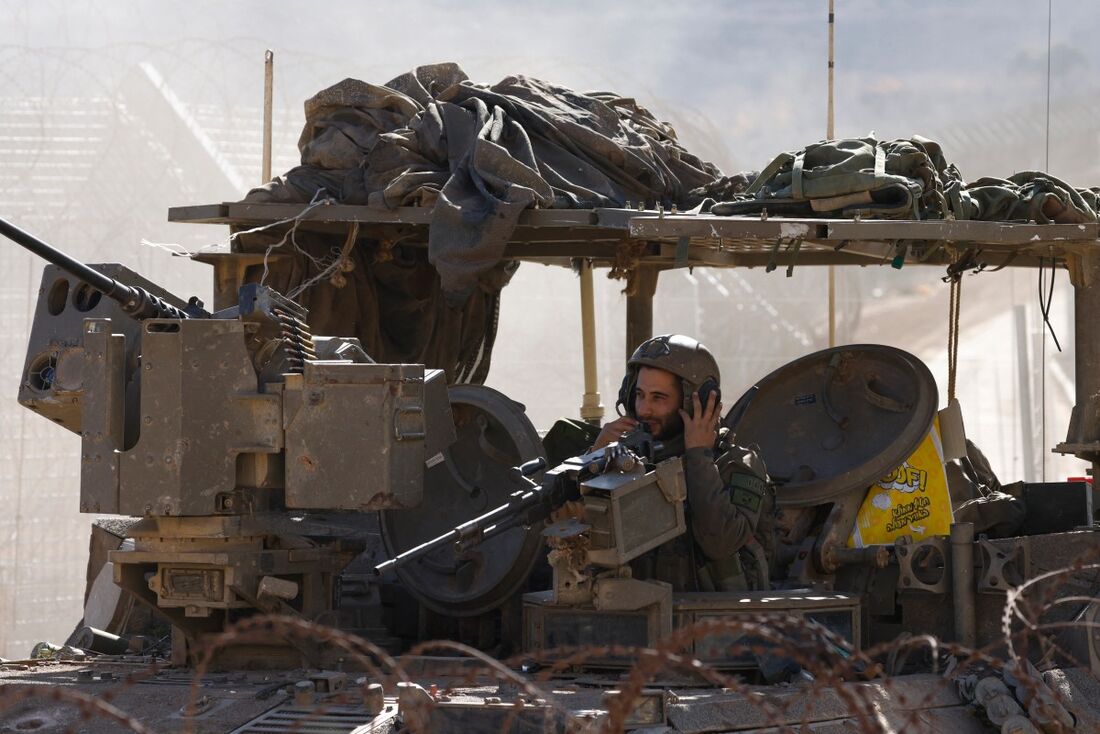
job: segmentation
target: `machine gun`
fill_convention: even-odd
[[[644,429],[630,433],[623,440],[596,451],[574,457],[545,472],[538,483],[530,478],[546,466],[542,459],[514,468],[513,477],[526,486],[513,493],[505,503],[375,567],[376,575],[395,569],[399,576],[415,562],[452,547],[455,558],[461,558],[475,546],[516,526],[536,527],[569,502],[582,502],[583,519],[568,518],[543,527],[541,533],[553,546],[548,558],[553,571],[553,589],[524,595],[525,631],[580,629],[590,626],[592,617],[625,612],[642,614],[654,636],[666,635],[672,628],[672,586],[663,582],[631,579],[629,561],[686,532],[684,505],[686,486],[680,458],[669,459],[652,466],[654,449],[660,447]],[[525,648],[553,647],[552,640],[525,638]],[[548,615],[556,615],[554,624],[545,624]]]
[[[112,551],[114,581],[160,612],[190,637],[221,630],[228,620],[254,609],[294,613],[313,620],[335,608],[338,573],[363,547],[362,541],[311,532],[310,513],[410,508],[422,501],[424,464],[455,439],[444,373],[418,365],[373,363],[355,338],[312,336],[304,308],[262,284],[241,284],[238,305],[210,314],[195,297],[186,302],[118,264],[84,265],[11,224],[0,220],[0,232],[51,262],[44,270],[19,396],[21,404],[81,436],[80,511],[142,517],[128,532],[135,549]]]
[[[102,294],[115,301],[124,313],[137,320],[153,318],[207,318],[211,315],[204,310],[202,302],[196,297],[192,297],[184,307],[176,306],[166,298],[156,295],[140,285],[129,285],[122,283],[95,269],[72,258],[4,219],[0,218],[0,233],[79,280],[86,288],[85,304],[99,297],[93,294]]]
[[[460,555],[467,549],[517,526],[532,527],[544,522],[554,512],[569,502],[582,500],[581,484],[596,476],[611,472],[634,473],[652,460],[655,444],[650,434],[642,428],[604,448],[568,459],[557,467],[545,472],[541,483],[529,479],[546,468],[546,461],[542,457],[513,468],[513,478],[524,486],[510,495],[507,502],[473,519],[460,524],[450,531],[399,554],[375,567],[374,572],[379,575],[406,565],[450,544],[454,545],[456,554]]]

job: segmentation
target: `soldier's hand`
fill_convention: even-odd
[[[707,397],[707,405],[702,407],[698,392],[692,394],[693,409],[690,415],[684,409],[680,411],[684,424],[684,442],[685,450],[699,447],[712,449],[717,441],[719,417],[721,413],[722,405],[715,392],[711,391]]]
[[[638,425],[638,421],[628,416],[623,416],[603,426],[593,446],[593,449],[599,449],[604,447],[611,443],[619,440],[623,434],[632,430]]]

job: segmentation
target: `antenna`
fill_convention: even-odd
[[[272,159],[272,122],[273,100],[273,76],[274,58],[273,51],[269,49],[265,51],[265,63],[263,123],[263,135],[261,185],[271,181],[272,175],[271,171]]]
[[[827,139],[832,139],[834,135],[834,33],[835,22],[834,0],[829,0],[828,25],[828,79],[827,102],[827,128],[826,135]],[[1049,77],[1049,63],[1048,65],[1048,79]]]
[[[828,59],[827,124],[826,139],[833,139],[834,135],[834,31],[835,21],[834,0],[829,0],[828,25]],[[827,271],[828,311],[828,344],[830,348],[836,346],[836,301],[835,266],[830,264]]]
[[[1052,0],[1048,0],[1047,68],[1046,83],[1045,157],[1044,170],[1049,173],[1050,167],[1050,112],[1051,90],[1051,48],[1052,26]],[[1041,446],[1047,447],[1046,420],[1046,378],[1047,374],[1046,359],[1046,340],[1047,330],[1043,329],[1041,333],[1040,345],[1041,373],[1040,387],[1041,429]],[[1044,451],[1041,463],[1041,481],[1046,482],[1046,473],[1047,457]],[[1051,295],[1053,295],[1053,281],[1057,271],[1057,267],[1052,256],[1051,283]],[[1042,260],[1040,260],[1040,301],[1042,298]],[[1049,327],[1049,320],[1045,323]]]
[[[1048,26],[1047,49],[1046,92],[1046,117],[1045,140],[1045,160],[1044,169],[1049,173],[1050,163],[1049,159],[1050,147],[1050,113],[1051,91],[1051,40],[1052,18],[1052,0],[1048,0]]]

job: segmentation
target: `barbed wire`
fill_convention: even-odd
[[[1024,722],[1048,734],[1072,730],[1084,704],[1044,678],[1050,671],[1073,667],[1097,681],[1089,660],[1076,660],[1058,638],[1067,631],[1100,632],[1100,623],[1081,618],[1081,611],[1099,600],[1096,576],[1100,548],[1089,549],[1064,568],[1041,573],[1006,592],[1001,636],[978,649],[918,634],[860,649],[837,633],[803,616],[771,613],[707,619],[674,630],[652,647],[589,645],[529,651],[501,660],[460,642],[445,639],[420,642],[399,658],[355,634],[292,616],[260,615],[246,618],[205,639],[193,652],[195,663],[183,716],[183,732],[195,732],[201,685],[222,651],[237,645],[278,640],[315,652],[327,646],[339,650],[353,669],[367,672],[359,690],[315,700],[292,730],[301,731],[335,707],[366,700],[368,685],[379,684],[396,704],[400,726],[412,733],[437,730],[452,695],[471,695],[493,681],[510,706],[496,710],[501,731],[622,732],[642,699],[655,694],[649,688],[663,672],[676,673],[677,687],[710,700],[739,701],[737,727],[772,732],[801,732],[816,722],[840,721],[861,734],[883,734],[925,727],[924,713],[947,706],[972,706],[991,722]],[[102,717],[137,733],[152,729],[116,704],[121,692],[165,670],[160,663],[126,675],[119,686],[95,696],[54,684],[0,684],[0,713],[33,702],[76,707],[82,719]],[[801,673],[800,682],[779,686],[750,685],[741,674],[691,653],[702,641],[713,655],[717,644],[726,660],[769,657],[792,661]],[[576,672],[606,668],[609,660],[628,662],[622,678],[605,678],[617,688],[596,717],[570,706],[559,693],[565,681],[577,686]],[[1044,621],[1044,616],[1072,606],[1076,619]],[[1058,593],[1079,586],[1083,578],[1092,583],[1087,593]],[[418,661],[415,676],[408,669],[409,661]]]

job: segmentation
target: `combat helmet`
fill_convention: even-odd
[[[650,366],[670,372],[680,378],[685,410],[691,411],[692,395],[709,381],[714,382],[713,389],[717,390],[720,383],[720,372],[714,356],[702,343],[688,336],[673,334],[654,337],[639,345],[627,362],[627,369],[620,387],[616,407],[620,413],[633,415],[638,372],[642,366]]]

